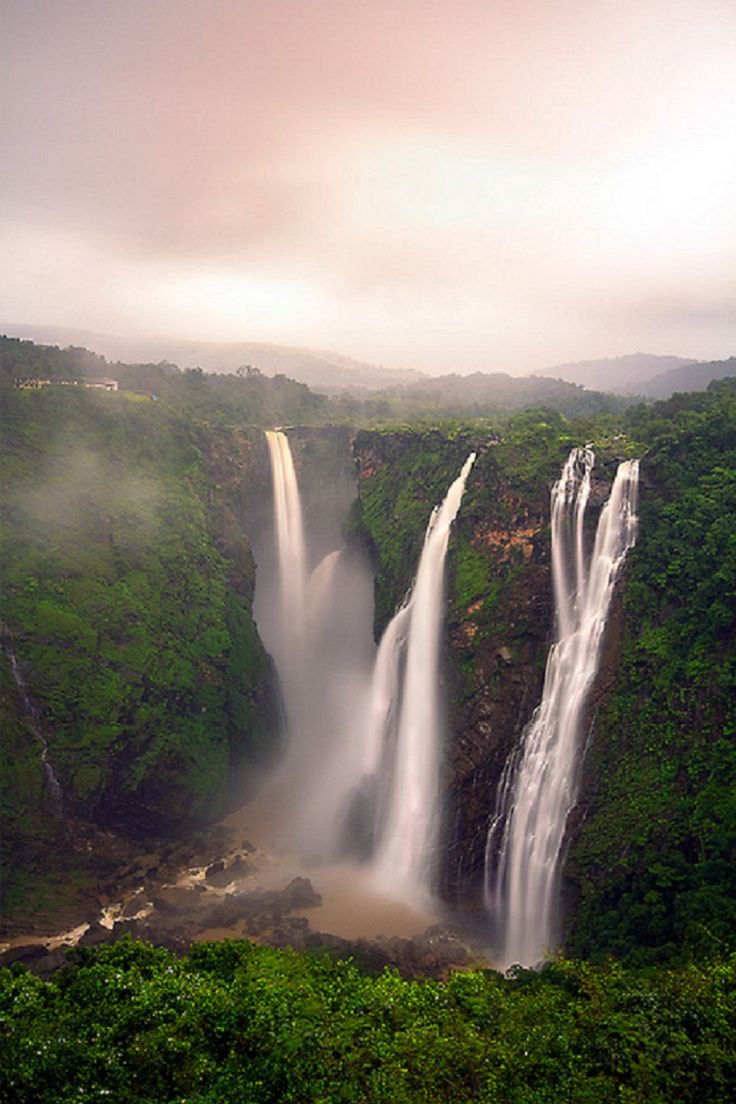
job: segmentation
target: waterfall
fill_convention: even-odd
[[[400,678],[402,658],[406,645],[406,636],[410,615],[410,607],[407,602],[396,613],[384,632],[377,652],[371,685],[366,733],[364,744],[362,765],[365,775],[375,775],[380,768],[387,734],[396,718],[396,713],[400,695]]]
[[[306,595],[307,603],[306,607],[307,625],[317,634],[328,619],[329,611],[329,605],[333,598],[335,583],[335,577],[340,564],[341,550],[335,550],[325,555],[309,576]]]
[[[600,514],[592,555],[586,559],[583,524],[590,491],[594,454],[591,448],[573,449],[553,490],[551,499],[553,580],[556,609],[556,638],[548,656],[542,699],[515,754],[510,757],[500,781],[495,814],[488,837],[486,853],[486,904],[499,930],[502,964],[536,965],[553,944],[559,865],[567,819],[577,797],[583,739],[582,727],[584,707],[597,670],[602,636],[617,575],[636,536],[636,507],[639,461],[620,463],[608,501]]]
[[[287,752],[274,786],[292,844],[324,859],[347,854],[365,860],[372,856],[376,881],[396,896],[417,902],[429,893],[439,821],[440,708],[438,690],[445,561],[451,526],[457,513],[475,454],[470,455],[441,505],[432,510],[411,596],[388,625],[376,655],[371,637],[372,581],[368,572],[347,549],[331,551],[309,572],[309,541],[304,534],[297,481],[286,434],[275,430],[267,432],[273,484],[276,550],[274,579],[256,594],[259,631],[275,659],[282,687],[288,736]]]
[[[337,848],[340,816],[359,771],[355,763],[361,751],[362,726],[374,648],[370,629],[372,620],[372,577],[357,553],[344,548],[330,550],[312,567],[310,540],[304,530],[299,488],[287,434],[273,429],[267,435],[272,476],[276,557],[270,555],[259,565],[255,607],[259,633],[275,661],[283,695],[287,740],[286,754],[274,784],[281,811],[282,827],[289,845],[322,858],[330,858]],[[324,518],[312,516],[307,533],[312,533],[311,544],[324,545]]]
[[[378,716],[372,718],[374,725],[370,753],[376,755],[375,722],[388,718],[397,685],[401,651],[400,642],[406,635],[405,654],[393,772],[385,824],[374,861],[378,881],[397,895],[416,901],[428,896],[431,886],[439,817],[440,712],[438,689],[441,629],[443,618],[444,568],[451,525],[457,515],[475,453],[471,453],[442,503],[431,513],[411,598],[386,629],[387,644],[381,643],[375,671],[373,699]]]
[[[9,633],[3,630],[3,647],[10,664],[12,676],[20,697],[23,714],[31,731],[41,748],[41,762],[46,786],[54,815],[61,820],[64,815],[64,801],[62,788],[50,762],[48,745],[43,732],[38,710],[30,696],[17,659]]]
[[[302,642],[305,627],[306,613],[305,605],[307,571],[301,506],[296,476],[288,440],[283,432],[276,430],[266,431],[272,472],[279,579],[278,612],[282,650],[292,644]]]

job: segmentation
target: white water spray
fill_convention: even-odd
[[[639,461],[620,463],[608,502],[601,512],[592,555],[586,563],[583,526],[594,459],[592,448],[573,449],[552,492],[552,558],[557,621],[556,640],[549,653],[541,702],[524,735],[518,752],[510,757],[500,781],[496,814],[489,833],[486,854],[486,904],[499,927],[502,965],[536,966],[553,943],[559,866],[568,815],[576,801],[582,745],[583,710],[598,667],[600,646],[616,578],[636,535],[636,507]]]
[[[310,574],[307,586],[307,623],[312,630],[312,635],[318,635],[321,627],[328,621],[330,604],[334,600],[335,578],[340,562],[341,550],[334,550],[326,555]]]
[[[276,547],[276,572],[257,593],[257,620],[264,643],[276,661],[283,696],[287,735],[286,755],[273,782],[274,799],[281,806],[280,819],[285,843],[323,858],[331,857],[336,849],[341,809],[360,769],[355,764],[361,752],[361,730],[374,647],[371,635],[372,579],[362,564],[345,549],[332,549],[310,570],[310,543],[304,533],[299,489],[288,438],[282,431],[267,431],[272,476]]]
[[[386,629],[389,640],[385,653],[379,652],[374,688],[379,712],[388,717],[396,679],[388,670],[390,662],[397,664],[400,658],[399,642],[406,632],[406,665],[403,678],[392,784],[385,827],[375,859],[375,872],[380,883],[400,897],[420,902],[431,893],[439,818],[439,773],[441,732],[438,690],[441,626],[443,619],[444,567],[451,526],[457,514],[476,453],[471,453],[442,503],[433,510],[427,529],[411,598]]]
[[[303,640],[306,617],[305,601],[307,571],[302,516],[298,487],[291,453],[287,437],[283,432],[276,430],[266,431],[272,470],[277,547],[279,570],[279,615],[282,650],[288,652],[288,642],[299,645]]]
[[[410,616],[410,604],[404,604],[394,616],[384,632],[376,656],[372,680],[362,765],[364,775],[375,775],[380,769],[387,733],[391,731],[396,721],[401,687],[400,680],[402,657],[405,649]]]

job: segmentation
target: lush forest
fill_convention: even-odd
[[[4,912],[28,903],[26,892],[33,868],[60,830],[47,803],[37,744],[22,717],[9,678],[9,656],[17,662],[51,748],[49,760],[61,783],[65,813],[140,835],[181,828],[211,815],[231,776],[244,762],[263,760],[276,737],[273,675],[250,613],[255,570],[246,537],[228,532],[228,503],[213,499],[209,469],[212,437],[164,403],[135,403],[120,395],[51,387],[35,392],[9,389],[3,398],[0,424],[4,481],[2,538],[3,714],[9,736],[2,747],[2,819]]]
[[[736,934],[736,428],[736,390],[730,381],[717,381],[709,391],[633,408],[621,415],[569,418],[549,412],[518,414],[501,426],[489,447],[487,435],[458,425],[451,430],[362,431],[355,444],[371,474],[362,481],[355,523],[364,530],[376,561],[376,620],[381,628],[407,589],[422,540],[427,503],[436,501],[471,449],[480,450],[458,522],[450,566],[450,630],[454,631],[453,742],[471,742],[488,759],[489,734],[509,702],[518,709],[520,679],[540,693],[539,677],[549,639],[548,575],[549,533],[544,517],[548,490],[573,442],[591,441],[600,478],[610,478],[617,460],[634,455],[644,457],[638,541],[629,558],[618,639],[612,641],[616,674],[596,716],[586,758],[580,821],[571,839],[565,874],[570,920],[569,948],[588,957],[612,953],[645,962],[734,950]],[[498,776],[482,768],[479,789],[494,791]],[[502,743],[495,755],[502,765],[510,748]],[[481,696],[490,699],[482,715],[477,704]]]
[[[330,456],[351,445],[359,489],[343,533],[369,553],[375,573],[375,628],[382,629],[411,582],[428,517],[471,450],[479,453],[450,547],[445,682],[449,738],[446,779],[454,836],[447,838],[443,893],[459,908],[478,898],[489,799],[514,739],[538,700],[551,629],[549,491],[571,446],[590,442],[597,453],[594,518],[621,458],[642,457],[639,535],[619,587],[590,725],[579,804],[571,820],[564,871],[565,951],[539,971],[466,969],[434,981],[240,941],[194,945],[185,956],[129,940],[71,951],[66,966],[44,980],[17,964],[0,968],[0,1101],[367,1101],[610,1102],[730,1101],[736,1090],[736,941],[736,388],[732,379],[662,402],[617,407],[579,388],[519,398],[472,378],[464,397],[452,381],[419,393],[330,399],[288,379],[249,371],[222,377],[160,365],[114,365],[93,354],[0,339],[0,428],[3,469],[0,642],[2,917],[43,915],[101,887],[91,856],[116,834],[134,847],[193,833],[228,807],[233,787],[279,751],[279,705],[275,675],[252,614],[255,568],[250,542],[270,492],[263,425],[306,425],[300,463],[319,469],[318,435],[334,422]],[[114,376],[121,390],[110,393],[69,386],[14,387],[16,377],[59,378]],[[42,747],[63,791],[63,816],[50,799]]]
[[[0,971],[0,1099],[19,1104],[68,1104],[109,1098],[119,1104],[319,1102],[334,1104],[576,1104],[673,1104],[726,1104],[736,1083],[736,975],[733,961],[647,972],[559,959],[539,973],[518,970],[508,980],[493,971],[456,972],[446,981],[407,981],[391,970],[371,976],[355,964],[230,942],[193,945],[188,955],[177,960],[166,950],[124,940],[106,947],[71,952],[69,965],[47,982],[14,967]]]
[[[204,372],[198,367],[182,370],[166,361],[155,364],[131,364],[112,362],[84,348],[47,346],[0,336],[0,378],[7,382],[24,377],[51,379],[91,377],[116,379],[123,390],[166,402],[185,414],[220,423],[257,425],[347,423],[357,425],[379,422],[424,421],[447,417],[486,418],[539,405],[568,415],[622,409],[626,400],[563,381],[540,377],[514,378],[501,373],[466,376],[448,375],[429,380],[369,392],[341,393],[330,398],[280,373],[270,378],[253,365],[244,365],[233,373]]]

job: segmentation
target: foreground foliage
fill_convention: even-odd
[[[539,974],[523,971],[508,980],[493,971],[454,974],[447,982],[402,980],[393,970],[369,977],[352,964],[262,948],[242,941],[195,945],[181,961],[165,950],[123,939],[119,943],[71,953],[72,963],[46,983],[17,967],[0,971],[0,1099],[18,1104],[62,1104],[110,1099],[116,1102],[227,1104],[294,1102],[405,1104],[412,1102],[535,1104],[629,1102],[726,1102],[736,1087],[736,964],[732,961],[668,972],[628,971],[613,963],[597,968],[578,962],[557,960]]]

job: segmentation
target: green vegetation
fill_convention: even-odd
[[[639,539],[630,559],[625,598],[625,629],[615,689],[599,715],[587,765],[586,817],[567,869],[579,892],[571,944],[576,953],[614,952],[640,959],[718,951],[733,945],[736,925],[736,390],[721,383],[707,394],[683,396],[631,413],[632,429],[650,444],[644,460]]]
[[[514,377],[498,372],[478,372],[471,375],[450,374],[418,381],[397,389],[396,394],[406,400],[442,411],[445,416],[468,418],[488,416],[492,411],[518,412],[539,407],[573,416],[596,412],[622,410],[631,400],[581,387],[562,380],[540,376]]]
[[[370,458],[370,474],[361,480],[359,507],[353,520],[367,538],[376,559],[376,625],[381,631],[412,583],[427,524],[433,507],[442,500],[452,479],[456,477],[474,444],[473,439],[467,432],[453,436],[439,429],[405,429],[388,435],[367,431],[357,434],[354,449],[359,458],[363,453]]]
[[[99,949],[72,952],[72,964],[44,983],[18,967],[0,971],[0,1099],[20,1104],[66,1104],[110,1098],[117,1104],[321,1102],[332,1104],[574,1104],[672,1104],[726,1104],[736,1084],[734,962],[649,972],[559,960],[537,974],[523,970],[509,980],[491,971],[453,974],[447,982],[402,980],[394,971],[368,977],[351,964],[261,948],[241,941],[194,945],[181,961],[164,950],[124,940]]]
[[[349,527],[372,548],[376,569],[376,624],[381,630],[411,584],[429,516],[472,449],[478,453],[450,545],[448,631],[456,671],[448,681],[449,712],[458,738],[449,750],[448,817],[468,868],[482,862],[478,825],[487,826],[488,803],[523,711],[534,707],[549,638],[549,489],[569,448],[591,440],[604,484],[623,456],[643,456],[639,538],[627,562],[620,631],[609,636],[610,666],[589,745],[563,882],[570,909],[567,950],[588,962],[560,960],[505,980],[491,971],[455,975],[445,983],[363,975],[355,966],[232,943],[196,946],[184,959],[131,942],[73,953],[70,965],[45,983],[15,967],[0,971],[0,1100],[157,1102],[332,1101],[546,1103],[728,1101],[735,1087],[733,954],[736,923],[736,389],[732,380],[649,407],[606,409],[577,388],[576,402],[500,416],[495,396],[432,392],[333,401],[283,377],[210,376],[165,365],[112,365],[83,350],[55,350],[0,338],[0,425],[4,487],[1,542],[0,775],[3,910],[45,910],[93,887],[89,870],[75,859],[53,814],[40,755],[45,740],[71,816],[141,836],[184,830],[214,814],[233,769],[268,755],[274,730],[273,677],[250,611],[255,570],[244,530],[244,502],[258,495],[263,473],[253,447],[258,424],[385,419],[387,424],[355,435],[362,479]],[[112,395],[74,387],[14,389],[13,376],[61,377],[112,374],[124,390]],[[40,739],[23,710],[10,665],[15,656],[37,710]],[[319,448],[306,437],[303,457],[316,466]],[[423,419],[412,426],[389,424],[400,416]],[[328,447],[342,456],[342,428]],[[436,420],[453,410],[463,421]]]
[[[207,431],[160,404],[129,404],[122,395],[53,387],[30,393],[10,388],[3,397],[0,427],[5,481],[0,566],[3,579],[2,619],[6,645],[13,649],[46,734],[51,762],[63,788],[68,812],[141,833],[165,831],[206,817],[223,796],[232,766],[261,757],[269,741],[271,672],[253,622],[250,608],[253,568],[222,555],[221,518],[212,504],[205,454]],[[3,714],[8,727],[2,783],[5,890],[12,887],[23,840],[45,838],[39,744],[20,715],[3,655]],[[251,559],[241,533],[240,560]]]
[[[269,378],[250,365],[229,373],[203,372],[199,367],[181,371],[174,363],[130,364],[110,361],[81,347],[62,349],[0,336],[0,381],[23,377],[49,379],[111,376],[130,397],[153,397],[188,415],[211,422],[268,426],[283,424],[308,425],[331,423],[359,425],[412,422],[426,425],[440,418],[458,417],[468,421],[539,406],[571,416],[622,409],[629,401],[565,382],[541,377],[513,378],[501,373],[466,376],[449,375],[374,392],[342,393],[329,398],[281,374]]]
[[[282,375],[269,379],[256,370],[244,370],[231,374],[205,374],[199,367],[181,372],[177,366],[166,362],[158,364],[128,364],[112,362],[85,349],[73,347],[64,350],[0,336],[0,383],[7,387],[15,378],[59,379],[114,378],[127,397],[161,402],[179,412],[201,420],[230,425],[242,424],[265,425],[322,421],[329,404],[325,397],[311,392],[308,387]]]
[[[411,584],[431,510],[442,499],[471,450],[477,453],[453,535],[449,588],[457,616],[467,615],[467,607],[482,598],[485,612],[489,614],[505,584],[513,578],[515,567],[524,562],[521,550],[516,549],[506,562],[500,562],[495,548],[484,545],[481,530],[505,528],[524,514],[539,518],[545,514],[551,486],[572,443],[588,440],[596,428],[602,436],[610,431],[607,419],[573,419],[549,410],[533,410],[504,419],[466,424],[440,423],[435,426],[361,431],[356,435],[354,449],[364,466],[353,525],[361,529],[374,551],[376,564],[376,625],[382,629]],[[482,619],[481,610],[473,611],[474,620]],[[604,441],[603,452],[610,452],[610,442]]]
[[[598,715],[586,761],[581,810],[565,873],[571,917],[570,950],[584,956],[612,953],[657,961],[731,949],[736,931],[736,535],[736,394],[733,384],[721,380],[706,393],[683,396],[650,407],[638,406],[622,415],[602,414],[569,419],[550,411],[529,411],[492,425],[359,433],[355,446],[363,467],[357,523],[367,532],[377,563],[377,624],[381,629],[410,585],[431,507],[441,499],[471,448],[479,451],[452,537],[449,575],[450,629],[458,675],[450,704],[458,743],[476,740],[479,759],[488,760],[485,738],[473,734],[478,708],[495,741],[493,752],[502,766],[520,700],[513,688],[544,663],[551,611],[539,595],[548,593],[548,491],[570,446],[592,440],[597,454],[596,471],[610,478],[620,457],[643,455],[639,538],[626,574],[624,633],[615,683]],[[494,792],[495,776],[489,771],[486,792]]]

